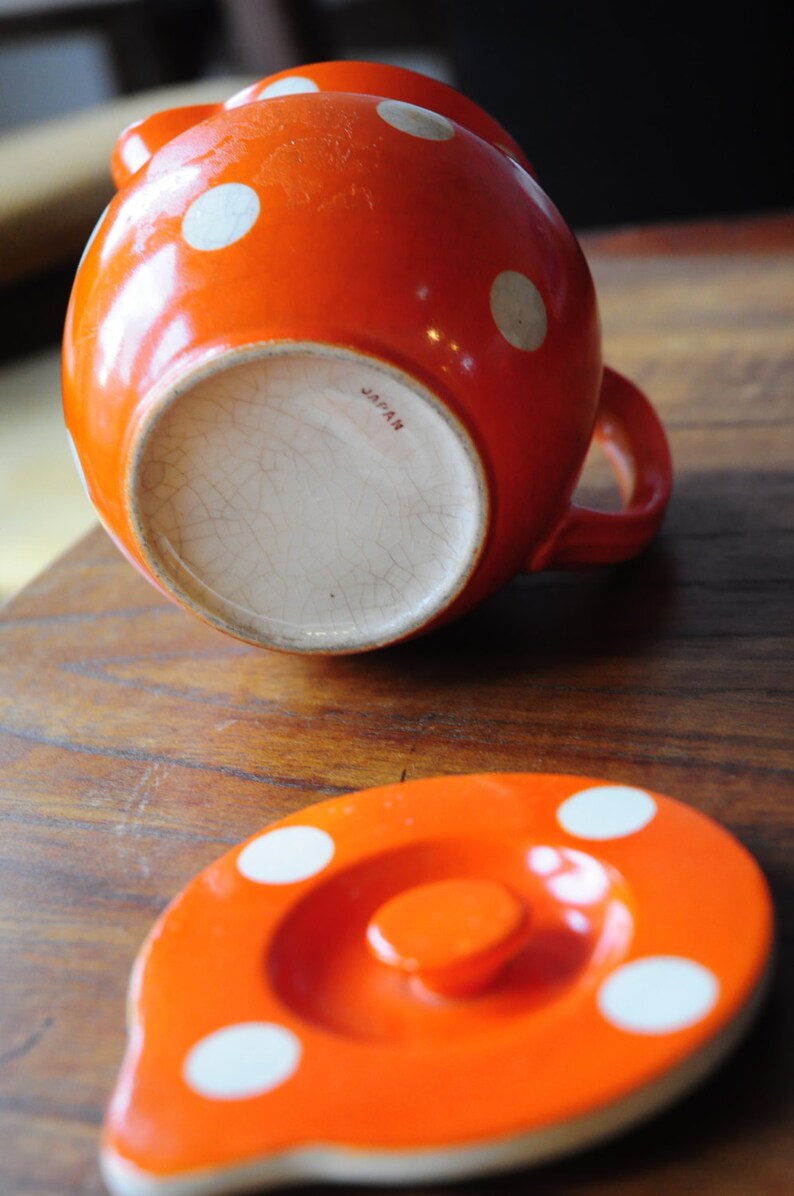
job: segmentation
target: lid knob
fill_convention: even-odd
[[[427,990],[446,996],[466,996],[487,987],[502,967],[523,945],[529,933],[528,909],[523,898],[505,884],[483,878],[458,878],[426,883],[405,890],[382,905],[373,916],[367,928],[367,941],[370,950],[381,962],[419,980]]]

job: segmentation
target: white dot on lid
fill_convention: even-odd
[[[654,800],[645,790],[619,785],[602,785],[584,789],[573,795],[561,804],[557,811],[557,820],[562,828],[576,837],[591,840],[606,840],[620,838],[637,832],[650,823],[658,810]]]
[[[501,335],[515,348],[525,352],[538,349],[545,339],[547,328],[547,315],[543,298],[534,283],[525,274],[508,269],[497,275],[492,284],[489,298],[491,314]]]
[[[675,956],[657,956],[635,960],[616,969],[601,985],[597,997],[598,1008],[604,1018],[616,1028],[632,1033],[652,1035],[669,1033],[684,1029],[702,1020],[714,1008],[719,992],[719,982],[711,971],[693,960]]]
[[[229,246],[244,236],[251,228],[258,218],[260,207],[258,195],[251,187],[240,183],[226,183],[210,188],[191,203],[182,221],[182,234],[186,242],[193,248],[200,250],[217,250]]]
[[[321,829],[309,826],[290,826],[263,833],[244,847],[237,858],[237,870],[249,880],[263,884],[286,884],[299,882],[319,873],[327,866],[334,854],[335,846],[332,837]]]
[[[199,1041],[189,1052],[183,1064],[183,1078],[192,1090],[202,1096],[216,1100],[236,1100],[254,1097],[270,1091],[290,1078],[298,1066],[302,1050],[300,1041],[293,1032],[274,1023],[250,1022],[229,1025],[211,1033]]]
[[[444,141],[451,139],[455,133],[454,125],[444,117],[427,109],[403,101],[391,100],[382,100],[377,106],[378,115],[390,126],[409,135],[423,140]]]
[[[313,80],[305,76],[297,75],[289,75],[274,81],[263,88],[256,96],[258,100],[288,95],[309,93],[318,91],[319,87]]]

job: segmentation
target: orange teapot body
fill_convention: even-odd
[[[606,563],[637,552],[658,527],[669,490],[670,467],[664,435],[646,399],[629,383],[603,367],[593,282],[580,248],[514,144],[480,109],[441,84],[391,68],[329,63],[254,86],[218,107],[162,113],[123,134],[113,162],[120,189],[88,245],[73,288],[63,347],[66,422],[90,497],[117,545],[160,590],[217,627],[254,644],[302,652],[352,653],[398,641],[465,613],[523,569]],[[632,478],[623,513],[581,511],[570,500],[592,435],[602,436]]]

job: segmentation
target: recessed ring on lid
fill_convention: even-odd
[[[643,789],[568,776],[506,775],[437,778],[366,791],[306,808],[229,852],[201,873],[166,910],[145,943],[131,980],[129,1047],[106,1119],[102,1150],[104,1178],[116,1196],[199,1196],[303,1179],[423,1181],[464,1176],[555,1157],[630,1125],[669,1102],[717,1064],[753,1019],[768,972],[773,913],[763,876],[747,852],[715,823],[681,803]]]

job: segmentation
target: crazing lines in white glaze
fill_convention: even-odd
[[[454,125],[446,117],[422,107],[398,100],[384,99],[377,106],[377,111],[382,120],[393,128],[399,131],[422,140],[437,141],[446,141],[454,137],[455,133]]]
[[[171,582],[216,618],[264,642],[305,650],[351,649],[389,640],[424,622],[446,605],[470,572],[485,531],[484,490],[466,437],[421,389],[358,356],[328,351],[324,354],[277,352],[214,372],[168,406],[146,441],[138,484],[142,523]]]

